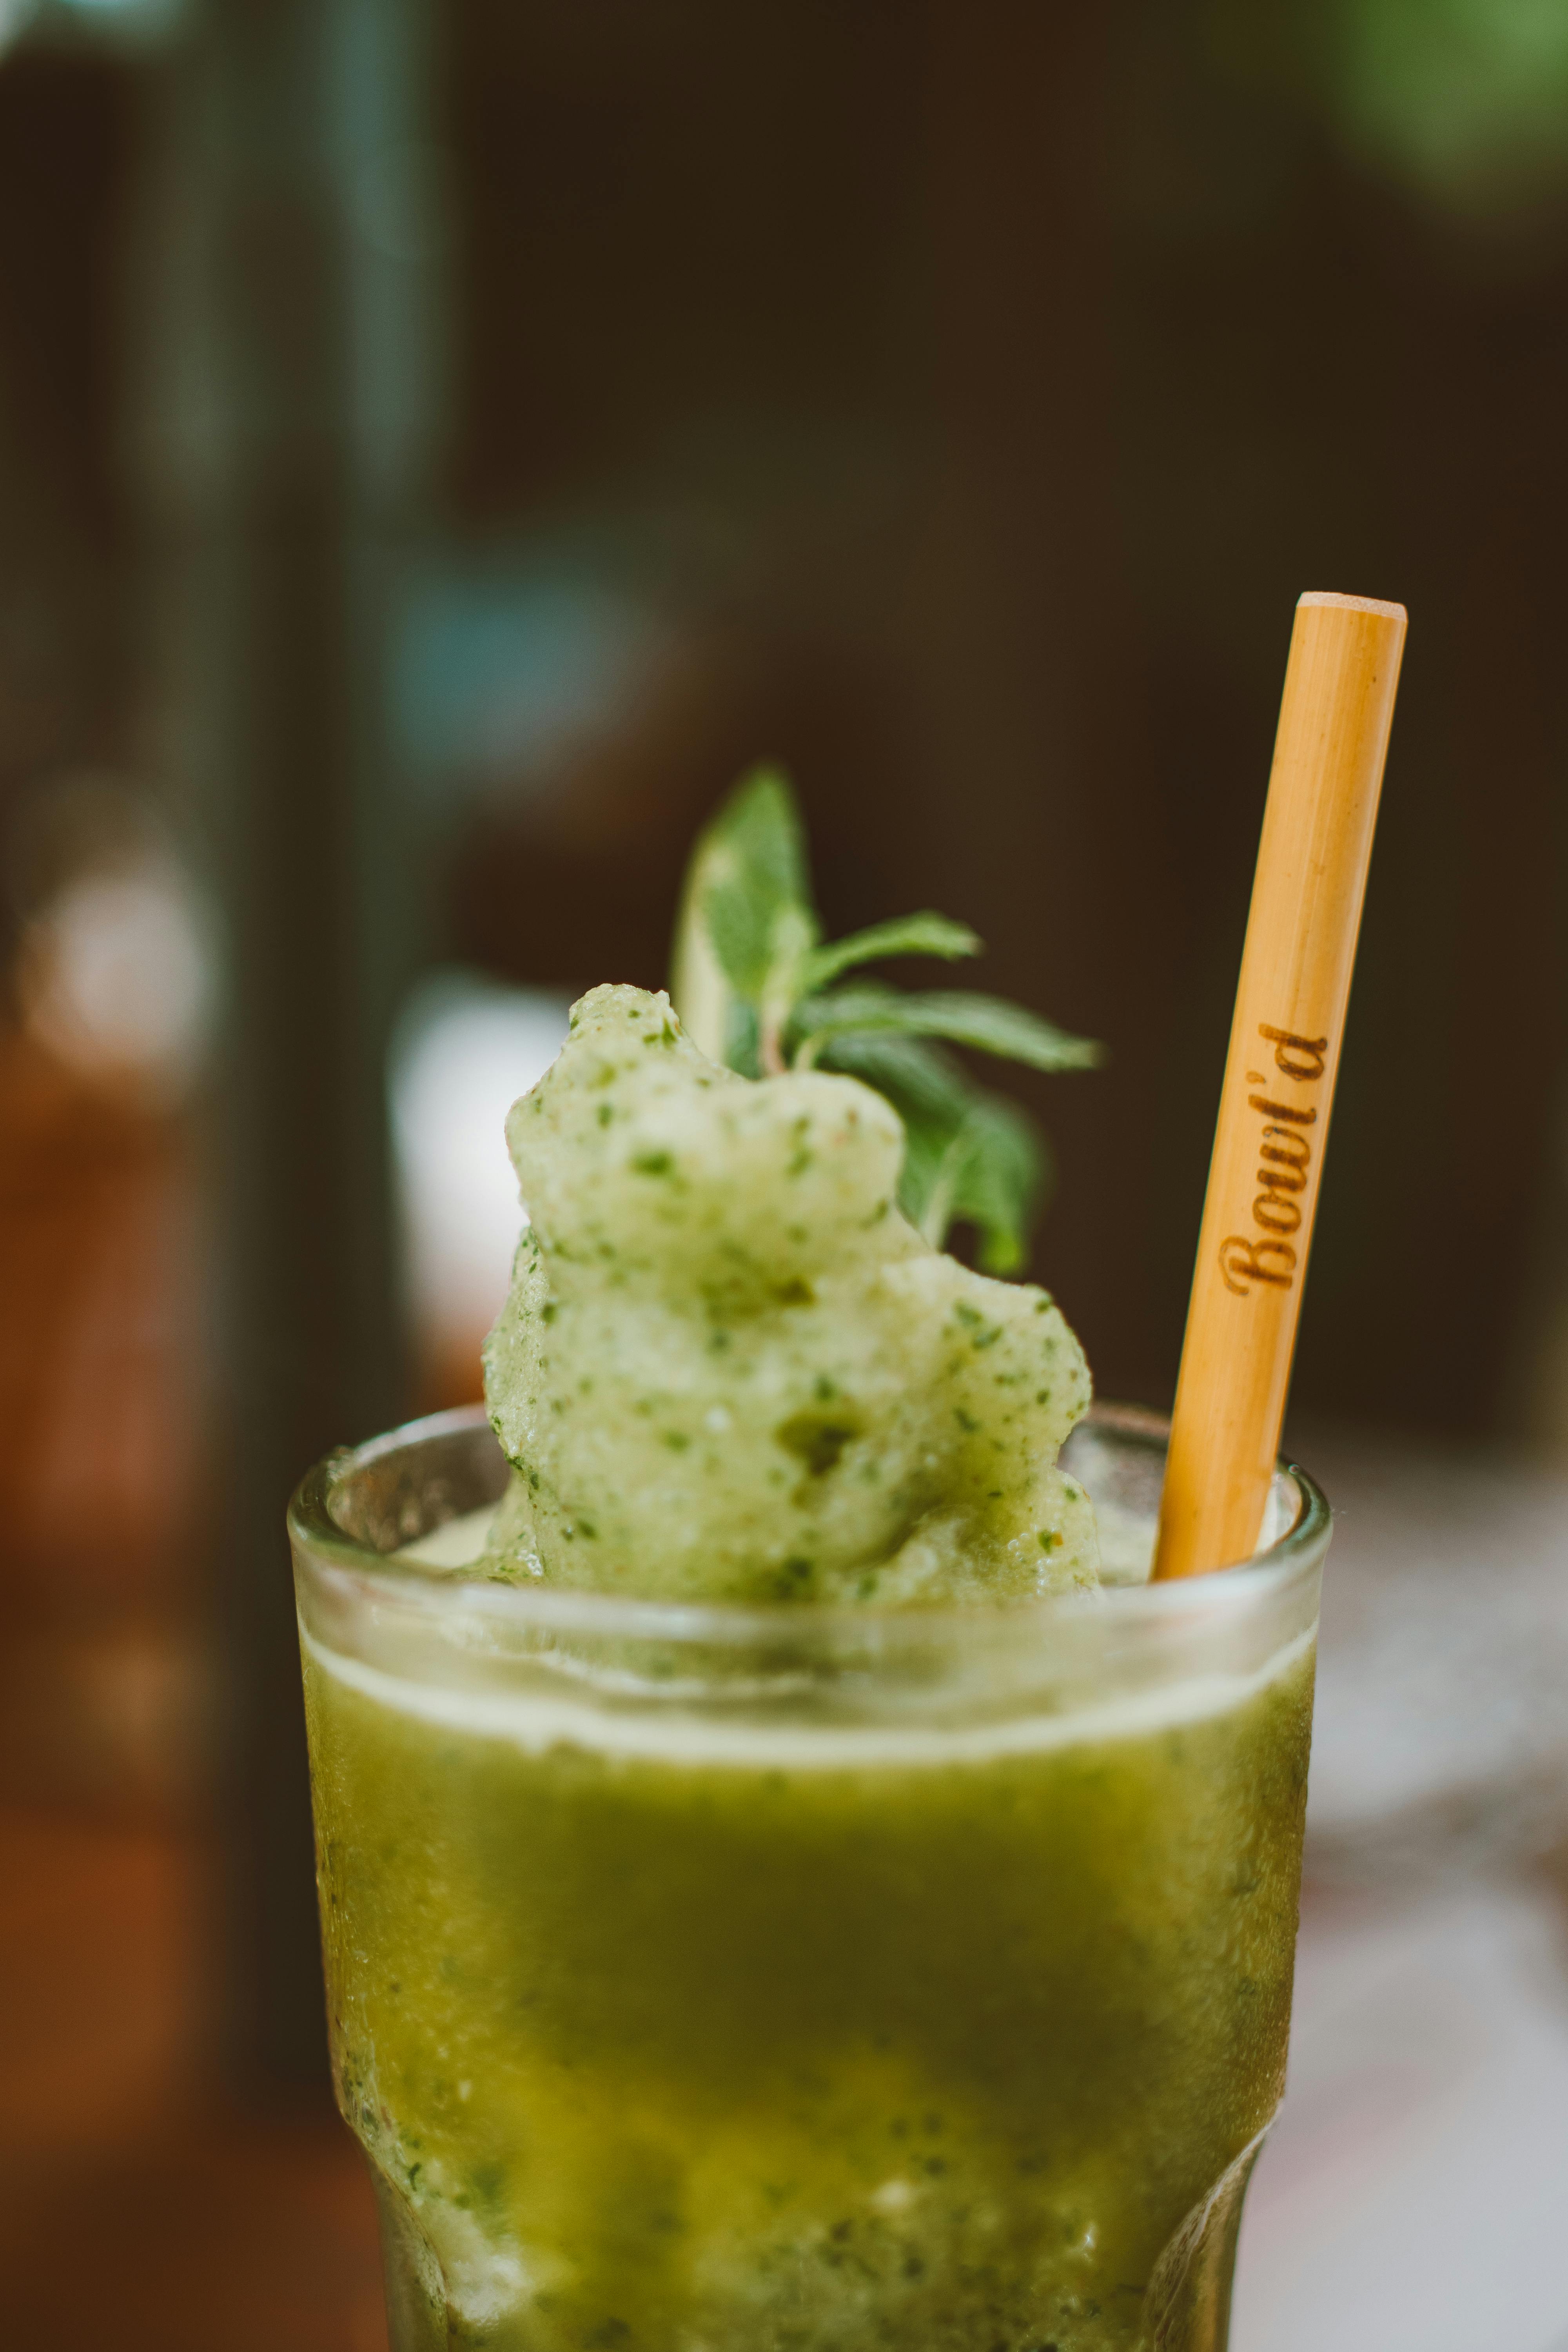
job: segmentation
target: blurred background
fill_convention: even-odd
[[[773,756],[797,779],[829,931],[934,903],[985,936],[982,982],[1110,1045],[1104,1073],[1016,1086],[1050,1129],[1061,1175],[1036,1253],[1110,1394],[1169,1403],[1294,598],[1309,585],[1405,600],[1412,625],[1295,1389],[1295,1438],[1344,1509],[1328,1612],[1292,2095],[1253,2193],[1237,2298],[1238,2352],[1563,2352],[1568,2311],[1554,2225],[1568,2149],[1568,0],[1110,0],[1092,10],[1011,0],[0,0],[0,2241],[19,2344],[373,2352],[384,2343],[370,2196],[327,2101],[283,1501],[309,1460],[416,1410],[470,1397],[518,1223],[500,1118],[554,1052],[571,994],[605,977],[659,985],[690,834],[743,765]]]

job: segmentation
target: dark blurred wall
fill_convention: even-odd
[[[100,60],[21,53],[0,67],[0,824],[11,797],[56,765],[123,758],[129,734],[136,640],[131,616],[136,544],[118,443],[126,379],[118,297],[122,222],[132,183],[136,115],[134,85],[121,68]],[[9,913],[0,892],[0,937]]]
[[[447,17],[467,233],[464,432],[449,492],[461,530],[542,531],[585,516],[647,595],[665,595],[707,649],[704,688],[584,762],[581,785],[489,795],[458,855],[451,944],[530,979],[659,978],[681,845],[698,813],[753,751],[792,758],[812,817],[826,911],[838,924],[935,898],[988,936],[987,981],[1110,1043],[1106,1074],[1030,1089],[1056,1135],[1063,1173],[1037,1262],[1082,1327],[1103,1388],[1161,1399],[1173,1379],[1293,600],[1311,584],[1405,599],[1412,632],[1297,1383],[1303,1406],[1478,1433],[1499,1423],[1526,1376],[1563,1049],[1561,622],[1568,247],[1552,202],[1467,211],[1349,148],[1326,90],[1276,42],[1225,47],[1226,13],[1146,1],[1097,13],[936,0],[921,11],[501,6],[467,0]]]

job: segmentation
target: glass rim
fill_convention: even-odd
[[[348,1598],[421,1610],[437,1623],[487,1615],[522,1630],[646,1641],[750,1647],[784,1639],[810,1642],[850,1635],[864,1648],[973,1642],[986,1632],[1014,1633],[1065,1619],[1128,1624],[1192,1619],[1263,1603],[1319,1566],[1331,1530],[1332,1508],[1314,1477],[1283,1454],[1274,1473],[1293,1484],[1300,1502],[1296,1517],[1285,1532],[1245,1561],[1186,1579],[1072,1590],[996,1602],[926,1606],[832,1602],[710,1602],[658,1599],[477,1578],[382,1551],[345,1530],[331,1514],[331,1499],[347,1477],[401,1450],[490,1428],[485,1406],[472,1403],[417,1418],[354,1446],[338,1448],[313,1465],[296,1487],[286,1514],[290,1544]],[[1141,1407],[1096,1401],[1078,1425],[1149,1442],[1168,1438],[1169,1418]]]

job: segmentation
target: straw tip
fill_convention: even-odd
[[[1298,607],[1324,607],[1373,614],[1405,624],[1408,621],[1406,608],[1400,603],[1380,600],[1336,592],[1310,591],[1302,593],[1298,600]]]

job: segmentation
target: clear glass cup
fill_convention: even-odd
[[[480,2345],[498,2352],[826,2352],[873,2345],[957,2352],[1220,2352],[1242,2192],[1284,2085],[1319,1591],[1331,1515],[1305,1473],[1281,1465],[1255,1560],[1186,1584],[1133,1582],[994,1609],[700,1608],[496,1582],[389,1556],[500,1495],[506,1465],[479,1410],[439,1416],[331,1458],[305,1478],[292,1507],[331,2043],[339,2105],[368,2154],[380,2202],[394,2352]],[[1147,1569],[1163,1466],[1164,1424],[1127,1410],[1097,1407],[1063,1457],[1091,1494],[1124,1578]]]

